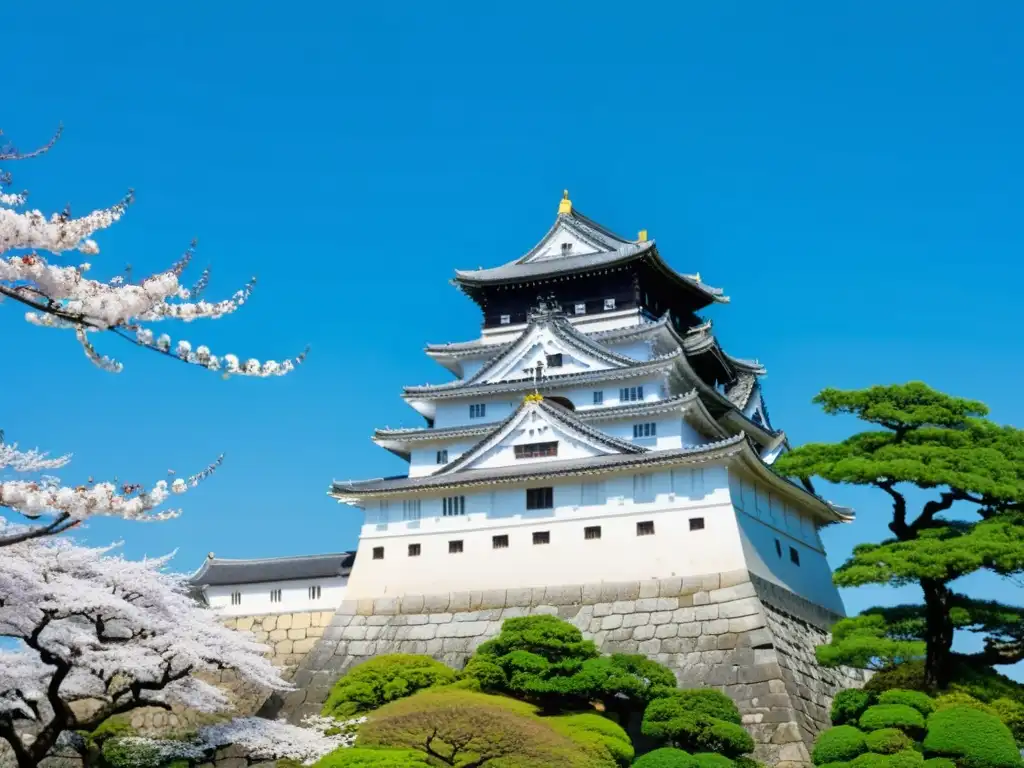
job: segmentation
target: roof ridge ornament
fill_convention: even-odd
[[[568,215],[572,213],[572,203],[569,197],[569,193],[567,189],[565,189],[561,200],[559,204],[558,211],[558,215]]]

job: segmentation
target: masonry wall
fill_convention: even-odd
[[[544,613],[557,615],[575,624],[605,652],[642,653],[674,670],[681,687],[715,686],[733,698],[757,744],[757,759],[787,768],[809,764],[809,749],[817,732],[827,726],[831,698],[837,690],[862,684],[861,672],[820,668],[814,660],[814,646],[827,640],[827,628],[839,617],[743,569],[697,577],[424,595],[345,601],[294,675],[294,682],[300,689],[264,709],[263,715],[285,714],[294,722],[319,709],[334,681],[353,665],[376,655],[391,653],[426,653],[458,669],[480,643],[498,633],[506,618]]]

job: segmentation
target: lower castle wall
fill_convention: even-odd
[[[282,710],[293,723],[319,710],[334,682],[353,665],[377,655],[392,653],[426,653],[459,670],[478,645],[499,632],[503,619],[544,613],[557,615],[576,625],[606,653],[642,653],[672,669],[682,687],[712,686],[721,689],[735,701],[756,744],[756,758],[786,768],[810,764],[809,750],[818,731],[829,725],[830,702],[837,689],[860,686],[865,680],[861,671],[821,668],[814,659],[814,647],[827,641],[827,629],[840,617],[744,570],[694,577],[550,587],[476,591],[345,601],[308,655],[300,663],[293,680],[298,690],[264,708],[264,715]]]

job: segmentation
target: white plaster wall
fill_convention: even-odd
[[[401,502],[391,501],[389,522],[380,522],[379,512],[368,508],[348,593],[349,599],[460,590],[572,584],[701,574],[743,568],[744,556],[735,514],[730,503],[725,468],[710,466],[652,474],[653,501],[635,501],[633,474],[605,475],[587,496],[597,504],[584,504],[582,481],[554,484],[555,510],[525,510],[525,486],[467,493],[465,517],[442,517],[440,498],[422,499],[422,518],[414,524],[400,521]],[[636,536],[636,524],[641,521],[655,522],[654,536]],[[536,531],[550,531],[551,544],[534,546],[531,535]],[[492,535],[508,534],[510,548],[493,550]],[[601,540],[585,540],[584,527],[601,525]],[[689,517],[704,517],[705,530],[689,531]],[[449,554],[448,541],[463,540],[463,553]],[[420,543],[421,556],[408,557],[408,544]],[[385,547],[383,560],[373,560],[373,547]]]
[[[439,400],[436,407],[434,427],[438,428],[456,426],[475,425],[502,421],[510,415],[522,402],[522,396],[510,396],[506,394],[492,397],[481,397],[477,399]],[[477,419],[469,416],[471,403],[486,403],[485,417]]]
[[[652,352],[650,343],[642,340],[636,340],[618,344],[607,344],[603,346],[612,351],[638,361],[649,361],[652,357]]]
[[[485,358],[473,359],[463,359],[462,363],[463,373],[462,379],[468,379],[474,375],[483,367],[485,363],[489,361],[490,357],[483,357]]]
[[[708,438],[703,436],[677,414],[655,418],[638,417],[626,420],[610,422],[598,422],[594,426],[607,434],[655,450],[664,450],[699,445],[709,442]],[[633,424],[654,421],[657,434],[655,438],[633,438]]]
[[[438,450],[446,449],[448,453],[448,462],[453,461],[479,441],[477,440],[470,441],[464,440],[456,440],[454,441],[437,441],[421,448],[414,449],[410,454],[409,476],[415,477],[432,474],[442,467],[436,462]]]
[[[317,610],[334,611],[345,598],[349,577],[332,577],[312,580],[297,580],[207,587],[205,591],[209,604],[227,616],[277,614]],[[309,599],[308,588],[316,585],[321,586],[321,597],[316,600]],[[282,590],[281,602],[270,602],[270,592],[276,589]],[[231,605],[231,594],[236,591],[241,593],[241,604]]]
[[[584,333],[591,333],[638,325],[647,321],[641,309],[632,309],[592,312],[585,315],[574,315],[572,306],[564,306],[567,316],[571,323]],[[480,338],[483,343],[492,344],[501,344],[516,340],[527,326],[525,323],[483,329]]]

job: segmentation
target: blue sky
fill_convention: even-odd
[[[422,354],[424,343],[468,339],[478,333],[479,310],[447,283],[454,269],[495,265],[519,256],[548,229],[563,187],[584,213],[628,235],[646,227],[674,266],[725,288],[733,303],[711,312],[720,337],[731,353],[764,361],[771,417],[796,443],[841,438],[854,424],[821,415],[809,401],[822,386],[855,387],[914,379],[989,403],[997,421],[1022,423],[1020,305],[1024,163],[1019,85],[1024,75],[1019,39],[1024,7],[1017,3],[672,3],[362,4],[176,3],[163,8],[117,2],[81,4],[55,0],[45,22],[30,2],[5,6],[5,58],[9,63],[0,128],[21,146],[42,143],[62,120],[67,134],[50,156],[12,168],[37,207],[85,212],[135,189],[138,201],[124,221],[102,235],[94,274],[162,269],[196,236],[200,239],[199,265],[213,264],[211,296],[229,294],[253,273],[261,280],[250,305],[232,318],[173,329],[218,351],[278,360],[313,345],[309,363],[291,377],[269,381],[223,380],[107,339],[101,350],[124,357],[126,372],[114,377],[90,366],[71,337],[30,327],[8,306],[0,425],[11,439],[76,454],[66,479],[103,478],[150,482],[170,468],[189,473],[225,451],[223,470],[183,500],[184,517],[161,525],[93,524],[83,535],[95,543],[123,537],[132,556],[178,550],[177,567],[191,571],[210,550],[226,558],[336,551],[354,546],[359,519],[325,495],[329,481],[402,472],[400,461],[369,443],[372,428],[420,423],[398,397],[402,384],[445,381],[447,374]],[[855,543],[884,535],[885,501],[876,494],[837,487],[828,494],[859,509],[860,521],[825,533],[832,561],[839,565]],[[867,588],[844,595],[851,613],[893,595]],[[987,594],[1013,594],[1004,582],[981,580]]]

